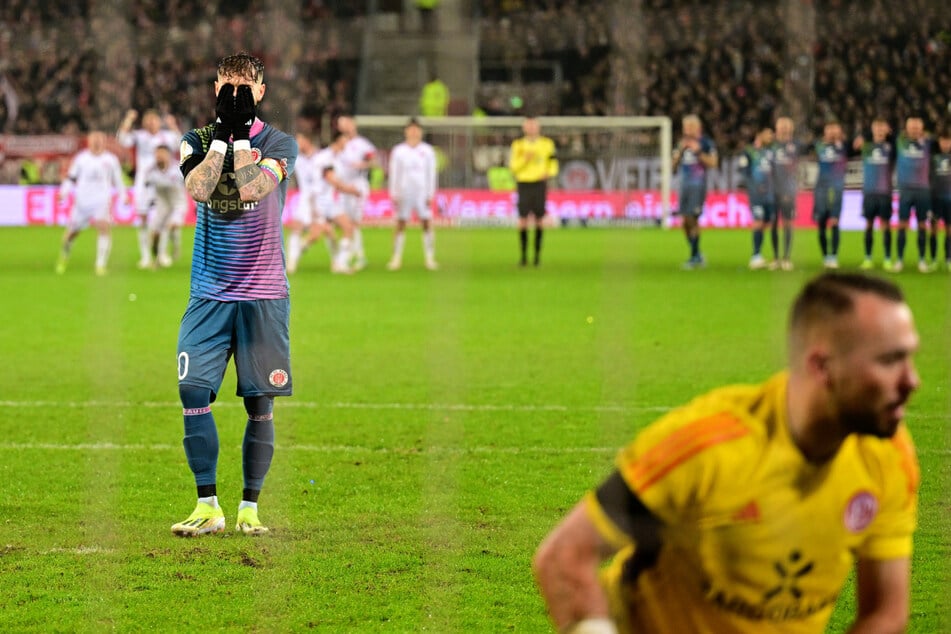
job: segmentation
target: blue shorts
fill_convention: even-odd
[[[776,204],[772,201],[756,201],[750,200],[750,206],[751,214],[755,222],[756,221],[760,221],[766,224],[770,224],[776,216]]]
[[[796,193],[778,193],[776,196],[776,205],[777,217],[782,217],[786,221],[790,221],[794,219],[796,214]]]
[[[917,188],[899,189],[899,208],[898,213],[900,221],[907,222],[911,216],[911,209],[914,208],[916,218],[919,222],[923,222],[931,210],[931,197],[929,189]]]
[[[703,207],[705,200],[706,194],[705,190],[696,188],[685,188],[680,192],[679,201],[679,215],[686,216],[699,217],[703,212]]]
[[[292,392],[289,344],[289,299],[274,299],[224,302],[191,297],[181,322],[178,346],[178,374],[179,384],[208,388],[214,401],[222,382],[229,359],[234,356],[237,375],[237,395],[242,397],[263,396],[289,396]]]
[[[863,215],[867,220],[872,221],[878,217],[883,225],[889,222],[893,213],[892,206],[892,195],[880,193],[869,193],[863,195]]]
[[[843,204],[843,190],[836,187],[822,187],[816,189],[814,195],[814,202],[813,219],[817,222],[821,222],[826,219],[832,218],[836,219],[840,218]]]
[[[933,205],[935,221],[940,221],[944,223],[946,228],[951,224],[951,199],[935,196],[932,201]]]

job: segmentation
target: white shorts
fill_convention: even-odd
[[[157,203],[153,207],[149,215],[148,222],[149,231],[153,233],[157,233],[169,228],[173,224],[173,220],[176,214],[174,209],[169,204]]]
[[[133,198],[136,215],[141,216],[147,216],[154,202],[154,196],[152,190],[143,183],[135,183],[133,189]]]
[[[340,194],[339,203],[342,207],[344,212],[353,220],[359,223],[362,219],[366,200],[369,194],[369,184],[365,181],[359,181],[351,184],[360,191],[360,195]]]
[[[76,201],[74,204],[69,224],[70,228],[74,230],[79,230],[84,228],[94,221],[99,222],[111,222],[111,197],[103,201],[98,201],[84,202]]]
[[[171,216],[170,225],[179,227],[184,226],[188,210],[187,204],[182,204],[174,209]]]
[[[427,200],[425,194],[416,193],[402,196],[398,200],[398,204],[394,208],[394,212],[398,220],[406,221],[410,220],[414,210],[420,220],[430,220],[432,217],[432,211],[431,206],[427,204]]]
[[[292,215],[293,220],[303,226],[308,226],[318,218],[318,208],[315,193],[306,194],[302,193],[298,198],[298,203]]]

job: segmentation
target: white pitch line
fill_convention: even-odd
[[[398,454],[402,455],[423,454],[448,454],[452,455],[473,454],[509,454],[532,453],[536,454],[599,453],[616,453],[619,448],[597,447],[511,447],[489,446],[457,447],[436,446],[421,448],[415,446],[409,447],[373,447],[353,445],[276,445],[275,450],[283,452],[329,453]],[[6,450],[97,451],[181,451],[181,444],[155,444],[133,443],[123,444],[107,442],[90,443],[5,442],[0,444],[0,451]]]
[[[670,411],[671,407],[661,406],[636,406],[614,405],[568,406],[551,404],[533,405],[503,404],[429,403],[389,403],[321,402],[282,399],[278,408],[396,410],[419,411],[467,411],[558,412],[584,411],[601,412],[628,412],[661,413]],[[120,401],[58,401],[46,400],[24,401],[9,401],[0,401],[0,406],[11,408],[62,408],[73,409],[96,408],[180,408],[181,404],[176,401],[146,401],[142,402]],[[213,407],[243,407],[243,402],[236,400],[224,400],[213,404]]]
[[[548,455],[571,454],[613,454],[618,452],[621,447],[600,447],[492,446],[452,447],[444,446],[416,447],[372,447],[356,445],[321,445],[299,444],[297,445],[276,445],[276,451],[285,452],[367,454],[429,455],[504,454],[516,455],[521,454],[543,454]],[[181,444],[146,443],[131,443],[123,444],[107,442],[85,443],[6,442],[1,442],[0,451],[46,450],[57,451],[181,451]],[[921,455],[951,455],[951,449],[919,447],[916,452]]]

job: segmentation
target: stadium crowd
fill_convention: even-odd
[[[273,4],[251,0],[205,3],[194,0],[137,0],[124,4],[125,13],[89,0],[63,0],[40,3],[12,0],[0,6],[0,125],[6,134],[74,133],[94,128],[113,131],[126,110],[154,108],[177,116],[182,130],[204,121],[214,106],[208,62],[240,48],[258,54],[280,80],[271,82],[275,93],[264,103],[263,115],[290,121],[295,115],[352,109],[365,2],[350,0],[294,2],[300,10],[288,13]]]
[[[574,0],[480,0],[473,4],[480,36],[480,62],[485,65],[536,62],[559,65],[563,82],[543,87],[537,100],[509,100],[506,95],[486,93],[477,105],[488,114],[517,114],[528,110],[541,115],[669,115],[674,121],[696,111],[725,156],[736,152],[752,139],[756,129],[782,112],[793,115],[802,141],[810,143],[829,117],[840,120],[847,135],[867,129],[874,114],[884,113],[896,124],[913,112],[920,113],[930,131],[947,119],[951,81],[951,4],[920,0],[895,3],[885,0],[763,3],[752,0],[644,0],[635,3]],[[261,1],[133,0],[116,8],[92,0],[8,1],[0,5],[0,127],[9,134],[77,133],[94,128],[114,130],[126,109],[156,108],[175,115],[182,130],[202,122],[212,109],[207,61],[244,48],[261,57],[270,68],[270,96],[262,105],[262,116],[289,126],[301,120],[353,109],[367,3],[363,0],[297,0],[280,3]]]
[[[848,133],[866,130],[875,114],[885,114],[896,123],[916,111],[931,130],[949,116],[951,83],[951,4],[919,0],[896,3],[887,0],[765,3],[748,0],[644,0],[638,3],[586,2],[579,0],[483,0],[480,33],[483,62],[555,61],[562,65],[566,82],[558,99],[549,102],[544,115],[605,115],[626,114],[667,115],[678,122],[685,113],[698,112],[705,121],[707,129],[725,153],[735,152],[751,140],[758,126],[772,122],[780,110],[795,117],[804,141],[811,141],[829,118],[839,119]],[[508,115],[519,111],[506,100],[493,99],[488,111]]]

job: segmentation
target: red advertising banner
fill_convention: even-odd
[[[549,192],[547,210],[555,218],[599,220],[649,224],[663,217],[659,191],[602,192],[598,191],[556,191]],[[516,212],[514,192],[451,189],[438,191],[434,205],[437,219],[444,224],[455,225],[508,224],[514,221]],[[57,201],[56,186],[12,186],[0,186],[0,225],[8,226],[31,225],[64,225],[68,220],[71,207],[70,201]],[[712,228],[744,228],[751,225],[752,219],[746,192],[717,192],[709,192],[700,226]],[[365,206],[364,223],[372,225],[390,223],[394,214],[386,192],[378,191],[371,194]],[[861,191],[846,190],[840,227],[847,230],[864,229],[865,222],[861,215]],[[798,195],[795,224],[799,227],[812,227],[812,192],[803,192]],[[113,219],[116,224],[131,224],[135,219],[134,207],[131,200],[113,200]],[[297,203],[298,192],[292,189],[288,194],[284,220],[289,220]],[[194,223],[194,203],[190,201],[188,223]],[[673,215],[668,224],[678,225],[678,218]],[[675,193],[672,207],[676,209],[677,202]],[[893,206],[897,209],[897,196]]]

